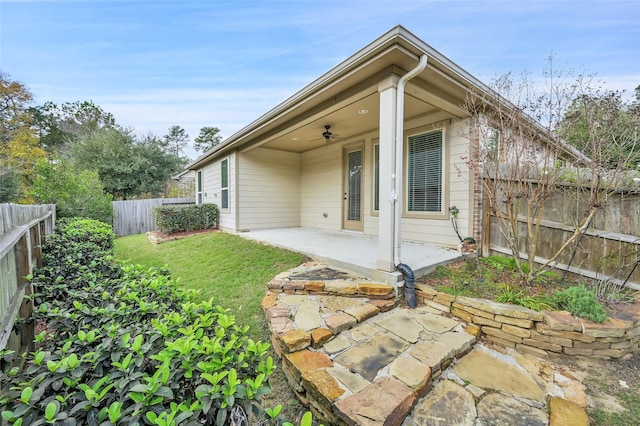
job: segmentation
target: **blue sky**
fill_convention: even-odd
[[[346,0],[232,1],[146,0],[24,1],[0,0],[0,69],[28,87],[39,105],[49,100],[58,103],[91,100],[116,116],[116,122],[141,134],[152,133],[162,137],[172,124],[185,128],[193,140],[202,126],[218,126],[225,138],[237,131],[399,23],[485,83],[506,72],[541,74],[549,55],[555,55],[555,66],[594,73],[611,89],[633,91],[640,83],[640,1],[629,1],[406,1]]]

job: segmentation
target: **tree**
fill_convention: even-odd
[[[72,145],[71,156],[77,168],[83,169],[97,170],[106,191],[116,199],[123,199],[153,196],[161,196],[164,192],[166,181],[180,169],[182,160],[164,151],[162,143],[153,136],[148,136],[140,142],[129,131],[112,128],[108,128],[85,136]]]
[[[32,95],[22,83],[10,80],[9,74],[0,73],[0,169],[10,169],[18,182],[18,193],[13,195],[13,200],[26,202],[31,201],[24,196],[31,184],[34,175],[33,171],[36,163],[41,159],[45,157],[45,153],[40,147],[37,135],[31,126],[32,118],[27,106],[32,102]]]
[[[34,125],[38,130],[40,137],[41,143],[49,152],[62,151],[71,142],[89,134],[102,130],[116,127],[115,119],[112,114],[105,111],[99,106],[90,101],[77,101],[58,105],[52,102],[47,102],[41,106],[31,109],[34,119]]]
[[[97,171],[93,170],[79,170],[71,164],[65,161],[52,162],[42,161],[36,166],[37,174],[31,192],[33,199],[38,203],[49,203],[56,204],[56,211],[57,217],[70,217],[79,216],[99,220],[110,224],[112,217],[112,196],[105,192]]]
[[[31,122],[31,116],[27,111],[27,107],[33,100],[32,95],[28,89],[22,83],[11,80],[9,75],[0,71],[0,144],[5,144],[13,138],[14,133],[30,126]]]
[[[12,202],[16,200],[19,192],[19,182],[15,174],[11,168],[5,167],[0,167],[0,203],[5,203]]]
[[[166,151],[174,154],[176,158],[181,158],[181,154],[183,153],[183,149],[187,146],[189,136],[184,129],[176,125],[174,125],[169,128],[168,134],[164,135],[164,144]]]
[[[527,284],[532,283],[561,259],[571,263],[582,237],[598,210],[606,206],[608,197],[624,184],[626,168],[629,164],[637,164],[640,154],[637,143],[627,151],[626,141],[635,140],[624,130],[611,110],[611,105],[621,105],[619,95],[614,92],[599,93],[593,86],[591,78],[582,76],[572,79],[572,75],[555,71],[550,60],[541,85],[537,85],[526,76],[519,82],[514,81],[509,74],[498,79],[492,85],[493,92],[470,92],[467,97],[466,108],[471,112],[473,132],[477,130],[479,143],[470,155],[468,164],[482,179],[483,196],[514,259],[519,272]],[[541,244],[541,223],[545,216],[545,211],[553,196],[564,187],[570,187],[575,197],[575,212],[571,218],[573,229],[560,248],[546,260],[536,259]],[[563,122],[572,108],[587,104],[595,109],[583,117],[586,125],[580,128],[580,147],[588,156],[562,139]],[[592,99],[607,100],[604,102],[584,102]],[[612,144],[617,149],[609,149]]]
[[[608,168],[613,169],[620,167],[630,169],[640,167],[637,162],[637,152],[640,145],[640,138],[638,125],[640,114],[640,86],[635,90],[636,98],[635,103],[628,103],[624,101],[621,92],[585,93],[575,98],[567,110],[558,126],[558,133],[572,145]]]
[[[200,129],[200,133],[194,140],[194,149],[203,153],[204,153],[211,149],[220,143],[223,137],[219,133],[220,129],[216,127],[203,127]]]

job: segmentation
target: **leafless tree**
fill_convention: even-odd
[[[636,174],[631,168],[640,162],[640,148],[637,141],[638,113],[633,103],[625,103],[620,93],[604,91],[595,87],[593,76],[581,75],[574,77],[571,71],[554,69],[551,57],[541,79],[533,81],[527,73],[517,82],[510,74],[496,79],[488,90],[469,91],[465,105],[472,115],[472,131],[477,144],[469,155],[468,164],[483,180],[483,196],[514,259],[519,272],[528,285],[560,261],[571,263],[582,236],[599,210],[606,206],[608,198]],[[538,256],[545,213],[554,195],[569,188],[575,199],[575,208],[571,213],[572,228],[560,248],[543,259]],[[565,137],[575,131],[578,121],[580,137],[570,138],[570,142]]]

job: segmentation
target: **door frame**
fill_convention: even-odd
[[[364,140],[343,146],[342,151],[342,165],[341,169],[342,179],[342,189],[341,193],[342,207],[342,228],[346,230],[357,231],[363,232],[364,228],[364,168],[365,163]],[[359,215],[359,220],[353,220],[349,219],[349,207],[348,203],[349,193],[349,154],[356,151],[361,151],[360,182],[359,197],[360,195],[359,206],[360,210]]]

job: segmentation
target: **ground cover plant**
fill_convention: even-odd
[[[145,234],[135,235],[115,239],[114,252],[117,260],[139,265],[162,268],[167,266],[183,288],[198,291],[197,300],[206,300],[213,298],[215,303],[232,311],[238,323],[250,326],[249,335],[256,340],[264,340],[268,338],[264,323],[264,315],[260,305],[266,289],[266,283],[279,273],[299,265],[307,259],[301,254],[261,244],[233,235],[220,232],[210,232],[156,245],[150,244]]]
[[[548,271],[540,275],[530,283],[523,280],[512,257],[490,256],[485,258],[467,257],[460,261],[447,265],[438,266],[434,272],[418,279],[417,282],[427,284],[438,290],[449,294],[490,299],[498,302],[515,304],[538,311],[559,309],[566,310],[579,317],[602,323],[608,317],[605,308],[597,299],[595,292],[578,279],[568,280],[555,271]],[[526,268],[526,263],[520,266]]]
[[[256,342],[247,336],[248,327],[239,325],[228,311],[209,300],[198,300],[194,291],[183,288],[163,269],[114,264],[112,254],[113,234],[107,226],[99,222],[78,220],[65,223],[48,242],[44,250],[43,265],[31,279],[36,291],[36,319],[40,321],[42,331],[37,336],[38,350],[26,356],[25,368],[17,367],[2,375],[0,403],[3,419],[14,425],[37,425],[41,424],[82,425],[120,424],[125,425],[227,424],[252,414],[268,422],[274,411],[261,410],[261,397],[269,390],[268,379],[275,369],[267,344]],[[4,352],[5,361],[15,354]]]
[[[151,244],[145,234],[117,238],[113,243],[116,260],[152,267],[169,267],[173,278],[178,279],[181,287],[198,291],[197,300],[205,300],[212,298],[216,304],[231,309],[238,323],[249,326],[248,335],[255,340],[266,341],[269,337],[260,303],[265,293],[266,283],[279,273],[299,265],[305,261],[306,257],[300,254],[254,242],[237,236],[220,232],[191,235],[187,238],[165,242],[158,245]],[[273,391],[264,397],[266,407],[284,405],[279,415],[288,419],[300,418],[305,410],[298,402],[280,368],[268,379]]]

